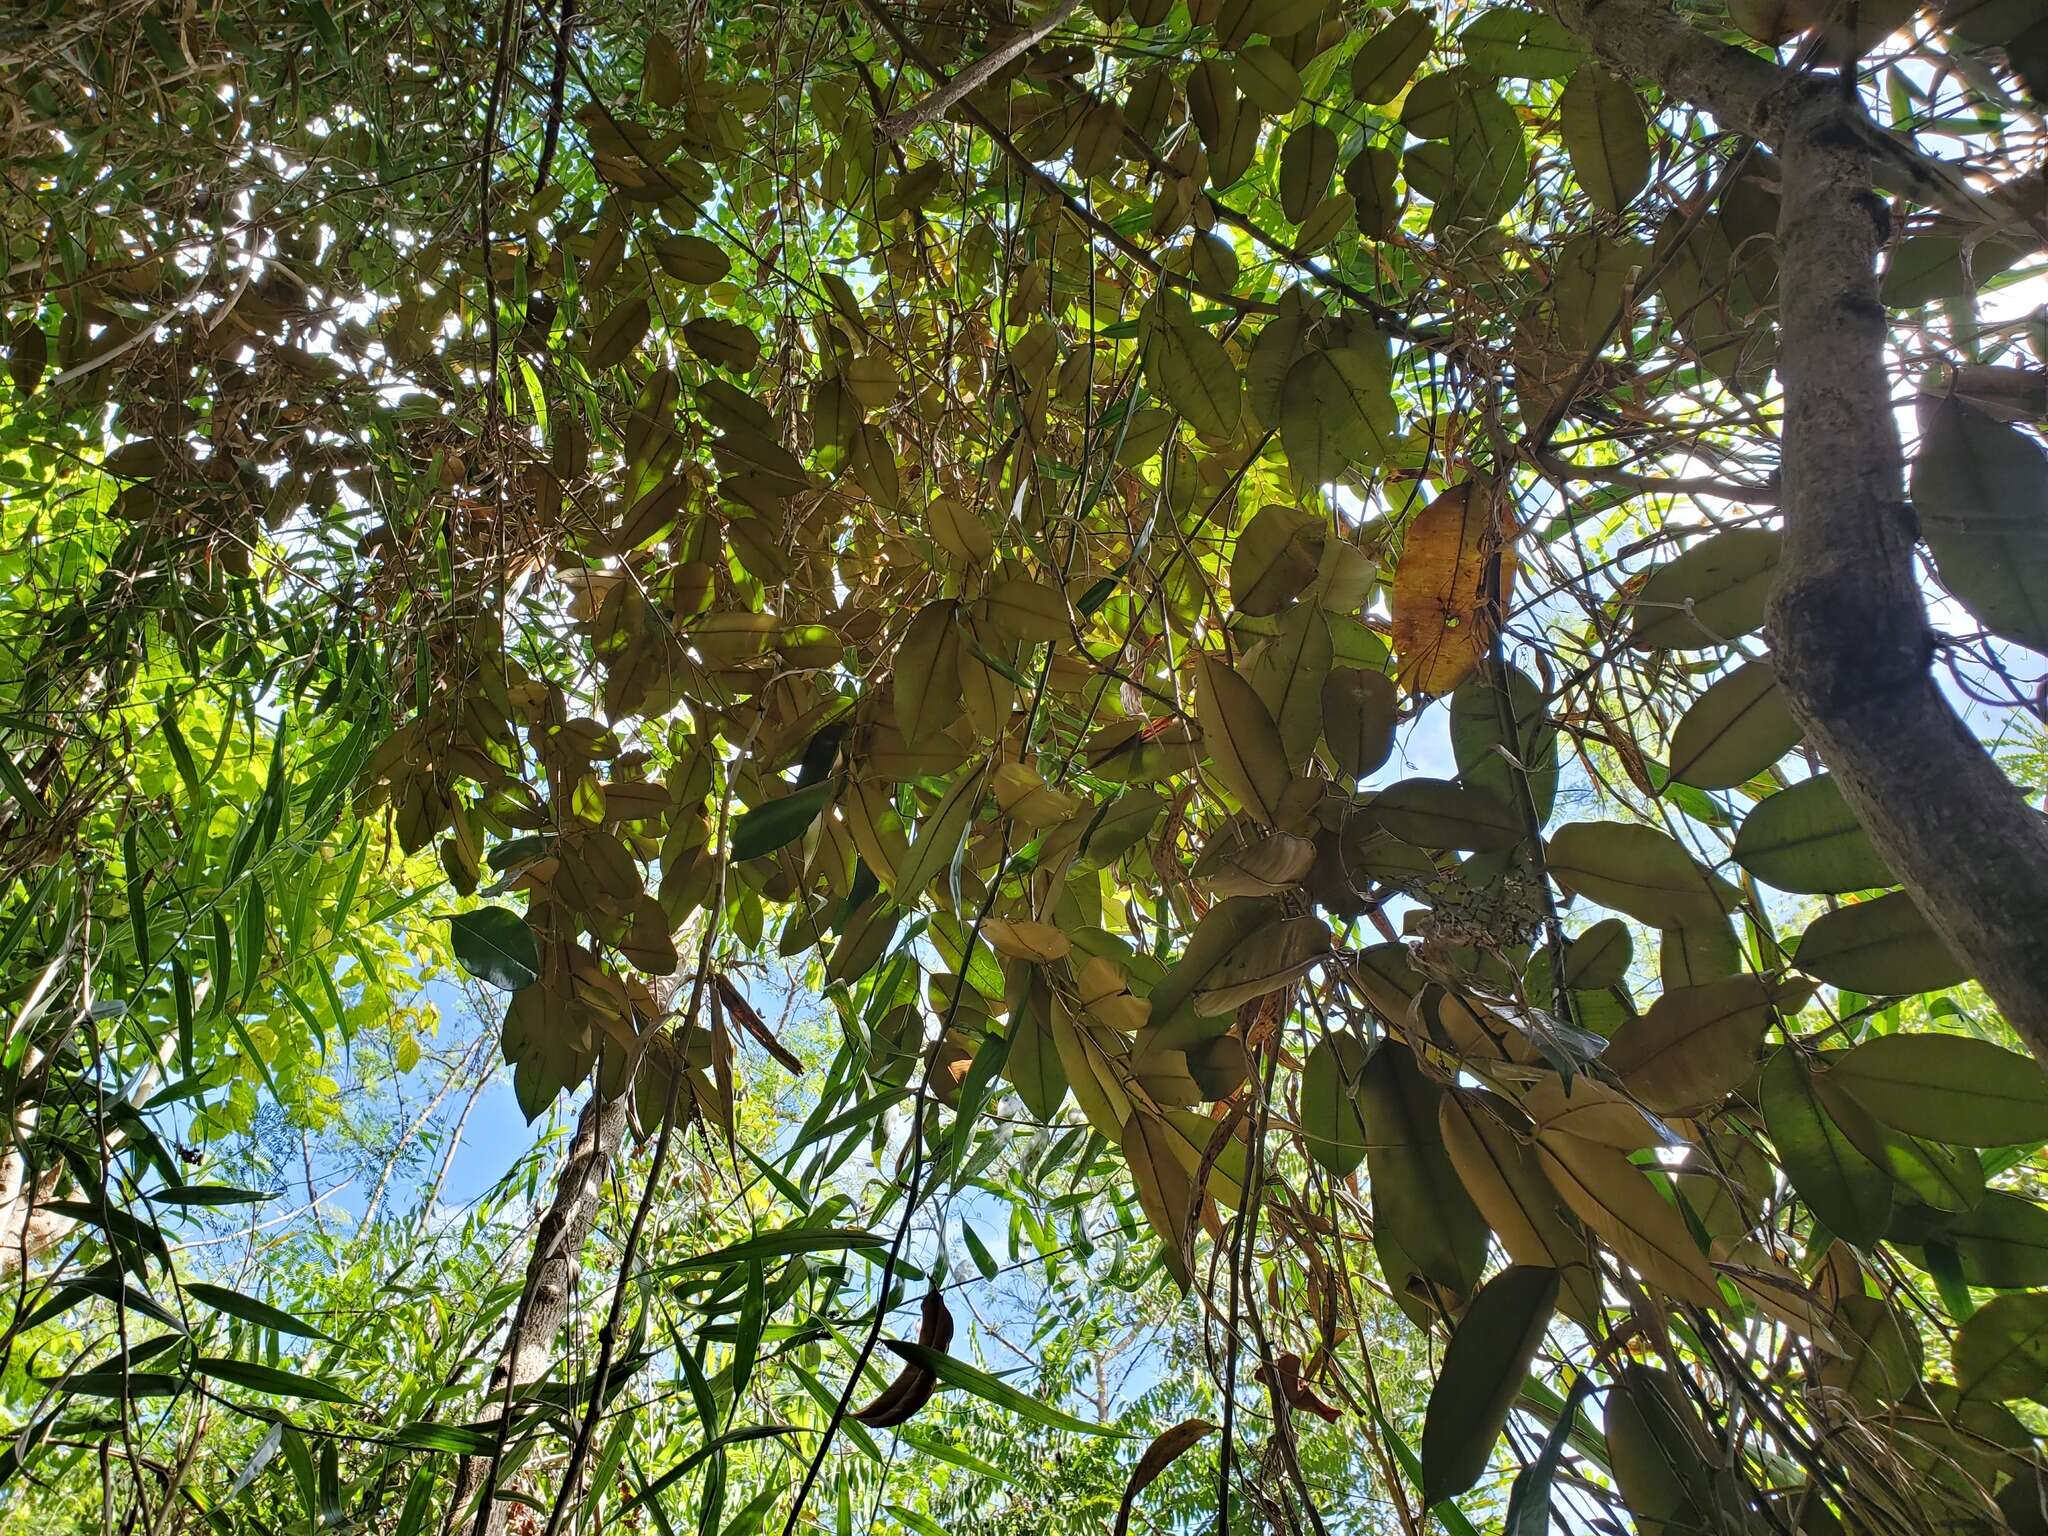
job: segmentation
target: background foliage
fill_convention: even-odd
[[[2040,1531],[2048,1332],[2046,1019],[2003,1013],[1938,892],[1895,860],[1901,820],[1828,753],[1803,650],[1779,667],[1780,599],[1816,579],[1788,444],[1851,482],[1787,389],[1781,334],[1859,323],[1911,440],[1908,635],[1829,609],[1845,651],[1909,652],[2018,791],[2042,791],[2048,20],[2036,0],[1657,0],[1391,8],[1332,0],[530,5],[31,2],[0,20],[7,391],[0,395],[0,1306],[0,1521],[27,1531],[1043,1531],[1157,1530]],[[1834,298],[1790,262],[1803,217],[1786,165],[1848,144],[1875,166],[1880,299]],[[445,1194],[479,1104],[500,1178],[463,1204]],[[1823,99],[1836,139],[1775,136]],[[1723,80],[1768,87],[1747,120]]]

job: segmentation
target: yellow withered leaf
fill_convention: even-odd
[[[1413,518],[1406,533],[1391,593],[1392,641],[1400,681],[1413,693],[1432,697],[1452,691],[1486,654],[1510,591],[1513,571],[1512,552],[1498,536],[1493,495],[1477,481],[1467,481],[1444,492]],[[1499,563],[1498,592],[1491,591],[1495,559]]]

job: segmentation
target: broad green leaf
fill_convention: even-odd
[[[1671,739],[1669,772],[1672,782],[1710,790],[1740,785],[1766,771],[1797,744],[1802,734],[1786,703],[1775,672],[1767,659],[1745,663],[1709,687],[1681,718]]]
[[[1762,1043],[1774,1019],[1774,1005],[1785,1001],[1784,990],[1761,976],[1737,975],[1695,986],[1666,989],[1647,1011],[1621,1025],[1600,1059],[1646,1107],[1662,1114],[1703,1110],[1753,1078]]]
[[[1434,39],[1434,25],[1428,14],[1419,10],[1404,10],[1368,38],[1351,60],[1352,91],[1357,101],[1372,105],[1386,104],[1398,96],[1426,55]]]
[[[1343,169],[1344,190],[1352,197],[1354,218],[1360,233],[1369,240],[1385,240],[1393,234],[1399,219],[1400,197],[1396,184],[1401,158],[1396,150],[1383,146],[1368,145],[1361,149]]]
[[[1559,98],[1561,133],[1579,184],[1597,206],[1611,213],[1621,213],[1642,189],[1648,178],[1652,155],[1648,126],[1632,85],[1598,65],[1589,64],[1575,71]]]
[[[1371,812],[1389,833],[1415,846],[1432,850],[1506,851],[1524,841],[1523,820],[1512,805],[1492,794],[1447,780],[1420,778],[1400,781],[1379,792],[1371,801]]]
[[[1766,1129],[1792,1187],[1819,1220],[1845,1240],[1865,1249],[1875,1244],[1888,1225],[1893,1203],[1893,1180],[1885,1170],[1865,1156],[1841,1128],[1814,1086],[1813,1078],[1797,1048],[1780,1049],[1768,1063],[1761,1080],[1760,1102]]]
[[[1927,1033],[1900,1033],[1873,1038],[1832,1059],[1830,1074],[1879,1120],[1911,1136],[1956,1145],[1990,1147],[2048,1142],[2048,1076],[2034,1060],[1977,1038]]]
[[[1277,727],[1291,769],[1305,767],[1323,730],[1322,687],[1332,667],[1334,649],[1326,616],[1315,603],[1297,603],[1280,618],[1278,632],[1264,641],[1250,657],[1245,673]]]
[[[1242,529],[1233,548],[1229,576],[1232,605],[1240,613],[1256,616],[1276,615],[1305,590],[1319,569],[1326,540],[1323,522],[1303,509],[1271,503],[1261,508]]]
[[[646,299],[635,297],[624,300],[611,309],[591,331],[586,354],[586,363],[593,372],[601,372],[621,363],[638,347],[648,330],[650,314]]]
[[[1956,961],[1904,891],[1843,906],[1820,917],[1807,928],[1794,955],[1798,968],[1822,981],[1874,996],[1927,992],[1956,985],[1968,977],[1968,971]]]
[[[2048,1388],[2048,1292],[1997,1296],[1976,1311],[1964,1324],[1953,1342],[1956,1380],[1965,1397],[1993,1401],[2041,1396]]]
[[[1190,1232],[1200,1205],[1191,1178],[1172,1151],[1170,1130],[1151,1112],[1135,1106],[1121,1127],[1120,1148],[1142,1210],[1161,1243],[1166,1268],[1184,1290],[1192,1281],[1185,1252],[1192,1240]]]
[[[2048,457],[2035,439],[1956,400],[1947,398],[1923,410],[1923,437],[1912,468],[1913,505],[1941,581],[1990,631],[2036,650],[2048,650],[2048,500]]]
[[[1635,647],[1693,650],[1719,645],[1752,632],[1763,625],[1767,598],[1780,555],[1782,536],[1773,530],[1743,528],[1714,534],[1652,571],[1632,599],[1629,643]]]
[[[1385,359],[1375,351],[1357,345],[1311,351],[1291,366],[1282,383],[1279,400],[1279,434],[1297,485],[1310,489],[1336,480],[1352,465],[1382,462],[1395,431],[1395,411]]]
[[[1458,1322],[1429,1400],[1421,1446],[1424,1503],[1433,1505],[1468,1491],[1483,1474],[1546,1329],[1558,1295],[1560,1278],[1558,1270],[1517,1264],[1504,1269],[1483,1286]]]
[[[1194,1011],[1202,1017],[1219,1017],[1233,1012],[1247,1002],[1267,995],[1296,980],[1328,953],[1332,941],[1329,926],[1320,916],[1283,918],[1253,932],[1207,975],[1193,999]]]
[[[1546,863],[1551,875],[1568,890],[1652,926],[1670,928],[1725,926],[1725,917],[1739,902],[1739,891],[1697,863],[1671,836],[1655,828],[1615,822],[1587,821],[1562,826],[1549,839]]]
[[[914,744],[952,724],[958,717],[962,693],[960,652],[963,636],[958,602],[944,598],[923,606],[911,621],[897,647],[892,674],[892,689],[898,726],[907,742]]]
[[[1565,954],[1562,970],[1565,986],[1575,990],[1601,989],[1620,985],[1633,961],[1633,939],[1625,921],[1610,918],[1597,921],[1570,941]]]
[[[1336,167],[1339,146],[1335,134],[1321,123],[1310,121],[1295,129],[1282,144],[1279,171],[1279,186],[1282,209],[1289,222],[1300,224],[1328,192]]]
[[[743,812],[734,823],[732,835],[732,854],[736,862],[766,856],[802,838],[830,801],[838,783],[828,778],[766,801]]]
[[[1850,892],[1896,884],[1830,775],[1816,774],[1772,795],[1754,807],[1744,819],[1733,846],[1733,858],[1758,879],[1781,890],[1813,894]]]
[[[1703,1447],[1705,1434],[1675,1384],[1662,1372],[1636,1363],[1624,1366],[1617,1388],[1608,1392],[1601,1407],[1610,1471],[1641,1536],[1679,1536],[1718,1528],[1713,1512],[1724,1506],[1715,1496]]]
[[[1202,729],[1202,740],[1219,777],[1247,812],[1270,826],[1276,821],[1280,800],[1292,778],[1278,726],[1251,685],[1218,656],[1200,656],[1196,674],[1196,717]]]
[[[1004,1065],[1004,1077],[1013,1085],[1027,1110],[1038,1120],[1045,1122],[1053,1121],[1068,1092],[1068,1082],[1053,1034],[1047,1004],[1041,991],[1035,1003],[1025,1005],[1013,1015],[1010,1049]]]
[[[1483,1273],[1488,1227],[1468,1196],[1445,1149],[1438,1106],[1443,1090],[1423,1075],[1408,1047],[1386,1039],[1371,1052],[1360,1078],[1359,1103],[1366,1130],[1371,1199],[1376,1232],[1381,1226],[1423,1276],[1461,1295],[1475,1289]]]
[[[1150,387],[1184,417],[1195,430],[1207,437],[1228,438],[1236,436],[1241,416],[1242,380],[1224,344],[1204,327],[1190,320],[1176,318],[1157,329],[1147,350],[1146,373]]]
[[[2005,1191],[1988,1191],[1973,1209],[1955,1213],[1928,1213],[1922,1207],[1914,1221],[1897,1214],[1888,1236],[1924,1268],[1935,1269],[1937,1248],[1953,1255],[1963,1280],[1971,1285],[1999,1289],[2021,1289],[2048,1285],[2048,1207]]]
[[[1506,700],[1492,680],[1491,668],[1481,668],[1457,687],[1450,702],[1449,734],[1461,781],[1468,787],[1485,792],[1520,815],[1524,780],[1539,826],[1548,820],[1554,807],[1559,776],[1558,733],[1546,716],[1545,701],[1537,684],[1518,668],[1506,669]]]
[[[451,943],[457,961],[471,974],[502,990],[516,991],[538,980],[540,965],[538,946],[532,930],[518,913],[504,907],[486,906],[450,917]]]
[[[1537,11],[1511,6],[1503,6],[1481,12],[1458,36],[1468,67],[1491,76],[1537,79],[1565,78],[1581,67],[1588,56],[1586,46],[1562,23]]]
[[[1303,1064],[1299,1087],[1304,1147],[1310,1157],[1335,1176],[1342,1177],[1354,1171],[1365,1160],[1366,1134],[1355,1091],[1366,1059],[1364,1044],[1351,1034],[1333,1032],[1320,1038]]]
[[[1888,307],[1917,307],[1945,299],[1957,299],[2018,263],[2028,252],[2024,243],[1993,238],[1975,239],[1948,233],[1933,232],[1906,236],[1891,249],[1882,280],[1879,298]]]
[[[1354,784],[1378,768],[1391,754],[1398,717],[1398,697],[1394,681],[1384,673],[1341,666],[1326,676],[1321,691],[1325,743],[1340,776]]]
[[[1302,88],[1301,76],[1296,68],[1280,50],[1270,45],[1260,45],[1239,50],[1233,63],[1233,77],[1241,93],[1269,114],[1284,115],[1293,111],[1300,101]]]

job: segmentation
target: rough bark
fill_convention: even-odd
[[[538,1225],[521,1300],[487,1389],[480,1427],[493,1432],[501,1422],[508,1395],[543,1379],[550,1365],[555,1339],[565,1321],[577,1257],[595,1219],[603,1187],[626,1126],[629,1100],[625,1094],[608,1101],[594,1093],[580,1114],[551,1202]],[[498,1456],[465,1459],[451,1507],[456,1529],[477,1536],[503,1536],[508,1505],[488,1495],[496,1480]]]
[[[1776,665],[1793,711],[1876,847],[1938,933],[1972,972],[2036,1056],[2048,1065],[2048,823],[2032,809],[1943,697],[1933,675],[1933,637],[1914,562],[1915,521],[1907,500],[1885,352],[1887,326],[1875,266],[1888,232],[1888,208],[1873,186],[1887,184],[1950,210],[1979,198],[1956,193],[1946,169],[1873,126],[1838,82],[1801,76],[1692,30],[1658,0],[1555,0],[1555,12],[1614,69],[1648,79],[1770,145],[1783,177],[1779,242],[1780,371],[1786,389],[1781,470],[1785,547],[1769,616]]]
[[[1787,388],[1782,473],[1786,544],[1769,624],[1778,666],[1792,708],[1877,848],[1958,958],[1968,965],[2036,1056],[2048,1062],[2048,826],[1951,709],[1932,676],[1931,634],[1914,561],[1916,523],[1906,498],[1884,347],[1887,327],[1874,265],[1888,223],[1885,203],[1872,191],[1869,153],[1843,126],[1843,104],[1812,96],[1788,114],[1778,145],[1783,174],[1780,250],[1781,375]]]

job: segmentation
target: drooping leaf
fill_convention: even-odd
[[[976,763],[965,767],[956,775],[937,803],[920,823],[908,853],[899,869],[893,889],[905,901],[911,900],[954,864],[983,794],[983,765]]]
[[[1433,1505],[1468,1491],[1484,1472],[1548,1324],[1558,1294],[1560,1279],[1558,1270],[1517,1264],[1504,1269],[1481,1288],[1458,1323],[1429,1401],[1421,1447],[1424,1503]]]
[[[1304,1148],[1310,1157],[1335,1176],[1342,1177],[1354,1171],[1365,1159],[1366,1134],[1357,1099],[1357,1086],[1365,1058],[1365,1046],[1354,1036],[1333,1032],[1320,1039],[1308,1055],[1301,1072],[1300,1095]]]
[[[1210,756],[1219,777],[1246,811],[1268,824],[1276,822],[1280,799],[1292,777],[1278,727],[1250,683],[1218,657],[1204,656],[1197,663],[1196,712]]]
[[[2048,523],[2048,455],[2025,434],[1950,397],[1923,410],[1923,437],[1911,471],[1913,506],[1942,581],[1993,633],[2037,650],[2048,649],[2048,551],[2041,536]]]
[[[1795,1192],[1830,1229],[1849,1242],[1867,1249],[1879,1239],[1889,1222],[1893,1201],[1893,1180],[1885,1170],[1865,1156],[1838,1124],[1815,1087],[1809,1070],[1796,1049],[1788,1047],[1775,1053],[1762,1075],[1760,1100],[1765,1126]]]
[[[1425,1277],[1461,1295],[1475,1288],[1483,1273],[1487,1226],[1467,1195],[1444,1148],[1438,1105],[1443,1090],[1424,1076],[1409,1048],[1389,1039],[1373,1050],[1360,1077],[1359,1104],[1365,1124],[1373,1217]]]
[[[1143,1109],[1134,1109],[1122,1126],[1121,1146],[1125,1163],[1131,1174],[1141,1207],[1161,1242],[1168,1271],[1184,1289],[1191,1281],[1185,1253],[1198,1203],[1191,1179],[1172,1154],[1165,1128]]]
[[[1559,98],[1562,136],[1578,183],[1597,206],[1613,214],[1622,212],[1646,184],[1652,160],[1648,127],[1633,87],[1596,64],[1575,71]]]
[[[1715,1274],[1676,1206],[1660,1196],[1645,1174],[1619,1152],[1559,1131],[1538,1135],[1535,1145],[1540,1166],[1568,1208],[1621,1258],[1642,1273],[1649,1282],[1676,1298],[1711,1307],[1721,1302]]]
[[[1216,1426],[1201,1418],[1191,1418],[1160,1432],[1146,1449],[1126,1481],[1113,1529],[1113,1536],[1124,1536],[1139,1495],[1162,1475],[1178,1457],[1215,1430]]]

